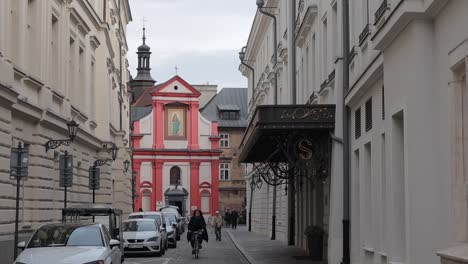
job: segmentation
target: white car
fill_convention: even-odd
[[[48,264],[52,263],[61,264],[120,264],[123,255],[119,248],[121,243],[117,240],[112,239],[106,227],[100,224],[67,224],[46,224],[37,229],[27,244],[24,242],[19,242],[18,247],[23,250],[14,263],[19,264]]]
[[[123,227],[122,227],[124,242],[124,253],[156,253],[157,256],[160,256],[165,253],[165,245],[164,243],[156,221],[147,218],[145,219],[130,219],[123,222]]]
[[[161,212],[151,211],[147,211],[149,212],[139,212],[131,213],[128,218],[129,219],[151,219],[155,220],[158,224],[161,235],[165,249],[168,249],[168,236],[166,228],[166,222],[165,218]]]

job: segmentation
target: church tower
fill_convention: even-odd
[[[145,27],[143,27],[143,38],[142,36],[143,43],[138,48],[137,54],[138,56],[138,60],[137,75],[130,83],[133,93],[133,102],[137,100],[141,95],[144,91],[146,89],[153,86],[156,81],[151,77],[150,58],[151,53],[150,51],[150,47],[146,45]]]

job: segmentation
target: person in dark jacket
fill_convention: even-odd
[[[206,223],[201,211],[199,210],[195,210],[189,222],[188,227],[189,233],[188,237],[191,243],[192,249],[192,254],[195,254],[194,243],[194,242],[191,238],[191,233],[194,232],[198,231],[202,231],[203,234],[200,236],[198,236],[199,248],[200,250],[202,247],[202,240],[204,240],[208,241],[208,235],[206,229]]]
[[[237,229],[237,223],[239,215],[237,211],[234,209],[231,213],[231,221],[232,229]]]
[[[231,220],[231,212],[230,214],[229,209],[226,209],[224,219],[227,227],[228,225],[229,227]]]

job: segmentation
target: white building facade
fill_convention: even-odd
[[[468,242],[466,159],[468,155],[465,147],[467,70],[468,42],[467,20],[468,0],[349,0],[349,27],[350,37],[349,68],[350,80],[344,97],[346,106],[349,110],[350,180],[351,263],[441,263],[467,263]],[[337,138],[343,138],[342,120],[340,100],[343,96],[342,11],[344,1],[306,1],[296,1],[296,61],[297,103],[336,104],[336,120],[334,134]],[[257,105],[274,103],[273,71],[277,69],[279,86],[278,104],[293,104],[292,91],[288,85],[287,65],[289,61],[287,45],[288,15],[288,1],[265,1],[269,12],[274,12],[278,18],[278,51],[281,62],[273,68],[272,22],[269,18],[257,12],[246,49],[245,62],[256,70],[252,88],[252,71],[241,65],[240,70],[249,80],[249,109],[252,116]],[[341,222],[343,218],[342,145],[334,140],[332,152],[332,174],[324,183],[323,212],[323,224],[327,233],[328,263],[340,263],[342,256],[342,229]],[[272,204],[272,187],[264,185],[253,193],[252,230],[269,235],[271,231]],[[303,204],[296,204],[296,245],[306,248],[305,239],[302,235],[304,226],[318,223],[313,211],[319,206],[312,200],[317,190],[306,186],[302,194],[296,194]],[[277,239],[287,241],[287,198],[282,190],[277,197]]]
[[[350,88],[345,100],[350,109],[351,175],[351,248],[352,263],[441,263],[436,252],[467,241],[467,221],[466,170],[465,128],[466,98],[466,70],[468,29],[466,30],[468,1],[441,1],[437,0],[409,1],[394,0],[390,1],[351,1],[350,8]],[[466,246],[461,248],[444,251],[444,256],[456,256],[466,260]]]
[[[129,78],[126,56],[126,25],[132,20],[129,5],[127,0],[91,1],[49,0],[0,0],[0,174],[2,179],[0,185],[1,198],[0,229],[2,248],[2,261],[7,261],[12,253],[14,224],[16,182],[9,179],[10,149],[22,142],[29,151],[29,178],[21,185],[20,220],[20,233],[29,233],[43,223],[61,221],[61,211],[64,201],[63,188],[59,187],[59,155],[66,151],[74,156],[74,172],[73,187],[68,188],[68,206],[92,202],[92,191],[88,189],[88,169],[95,160],[109,158],[108,150],[114,142],[119,149],[117,159],[101,167],[101,189],[96,191],[96,202],[109,204],[121,209],[126,213],[131,211],[131,192],[130,173],[124,174],[123,160],[130,160],[128,145],[129,127],[128,115],[129,105],[126,84]],[[46,152],[44,145],[48,140],[68,138],[66,123],[73,119],[79,124],[77,136],[69,146],[64,145]]]
[[[265,7],[277,17],[277,27],[278,41],[277,45],[273,45],[273,20],[257,11],[246,48],[245,62],[254,68],[256,78],[252,83],[252,71],[241,65],[240,70],[249,80],[249,120],[251,120],[257,105],[275,104],[275,95],[274,74],[276,70],[278,81],[277,104],[282,105],[299,104],[336,104],[338,96],[342,96],[342,83],[341,26],[341,1],[296,1],[296,24],[291,27],[289,22],[289,1],[265,1]],[[276,188],[276,238],[286,243],[293,237],[295,246],[307,248],[307,239],[304,233],[306,227],[315,225],[323,227],[327,234],[324,239],[324,254],[330,263],[338,263],[341,259],[342,237],[342,143],[333,140],[332,147],[330,177],[317,184],[306,180],[296,184],[294,232],[289,231],[288,206],[288,192],[286,184],[275,187],[263,183],[260,189],[255,188],[251,196],[251,186],[247,184],[247,206],[252,201],[252,230],[271,236],[274,199],[274,189]],[[295,101],[289,84],[288,64],[290,60],[288,48],[288,29],[293,27],[296,37],[296,83],[297,91]],[[336,118],[334,136],[342,138],[341,114],[342,108],[336,105]],[[274,48],[277,48],[278,64],[274,65]],[[250,170],[250,176],[246,178],[248,183],[254,171]]]

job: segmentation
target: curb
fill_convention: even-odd
[[[226,230],[226,232],[229,236],[231,240],[232,241],[239,252],[244,258],[248,263],[253,264],[259,264],[244,248],[237,240],[231,232],[232,231]]]

